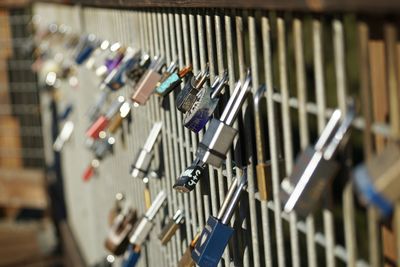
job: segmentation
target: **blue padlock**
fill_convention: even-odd
[[[357,165],[353,170],[352,175],[356,191],[359,198],[362,203],[367,206],[371,206],[375,207],[383,218],[388,218],[393,213],[394,205],[400,197],[399,187],[400,181],[400,170],[399,166],[400,162],[400,143],[392,142],[381,152],[368,160],[364,163]]]
[[[158,95],[162,96],[166,96],[167,95],[175,89],[182,81],[185,76],[191,77],[192,73],[192,66],[190,65],[182,69],[177,73],[174,72],[165,78],[160,80],[160,83],[156,88],[154,92]]]
[[[96,47],[96,37],[93,35],[89,35],[84,38],[82,46],[79,50],[75,58],[75,63],[79,65],[80,65],[86,61],[90,56],[95,49]]]
[[[212,216],[209,218],[192,253],[192,259],[201,267],[213,267],[217,266],[230,239],[234,232],[234,229],[229,224],[230,220],[237,205],[240,199],[241,194],[244,190],[247,184],[247,174],[245,169],[241,178],[236,179],[232,184],[222,205],[216,218]]]
[[[207,86],[196,95],[196,101],[190,109],[185,113],[183,122],[185,127],[192,131],[197,133],[204,128],[207,123],[214,112],[218,104],[222,89],[224,89],[228,81],[228,74],[226,70],[221,79],[219,76],[214,82],[211,87]]]
[[[140,257],[140,247],[138,246],[129,245],[129,246],[125,254],[124,259],[122,265],[122,267],[135,267]]]
[[[67,119],[72,112],[73,110],[73,104],[71,103],[69,103],[61,113],[59,116],[59,120],[63,121]]]

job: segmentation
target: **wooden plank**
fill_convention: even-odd
[[[168,7],[191,8],[249,8],[254,9],[298,11],[328,12],[337,11],[351,11],[375,13],[396,13],[400,12],[400,1],[394,0],[374,1],[376,0],[354,0],[350,1],[342,0],[338,0],[334,1],[330,0],[271,0],[267,1],[263,0],[249,0],[245,1],[239,0],[167,0],[114,0],[110,1],[98,0],[36,0],[36,2],[46,2],[68,4],[78,4],[90,6],[107,7],[132,8],[149,7]]]
[[[23,161],[21,151],[22,147],[20,137],[20,130],[19,123],[18,119],[10,116],[1,116],[0,119],[0,168],[21,168],[23,165]]]
[[[32,169],[4,169],[0,169],[0,205],[8,207],[26,207],[44,209],[47,207],[47,197],[45,185],[45,178],[43,172],[44,171]]]
[[[9,18],[9,14],[8,10],[4,9],[0,9],[0,48],[1,46],[0,53],[0,59],[4,59],[3,60],[12,56],[12,40],[10,24]],[[0,6],[1,8],[1,3]]]

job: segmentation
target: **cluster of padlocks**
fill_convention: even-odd
[[[144,105],[153,94],[163,99],[174,91],[179,91],[176,100],[176,109],[183,113],[183,125],[196,134],[206,128],[197,148],[195,160],[177,179],[172,188],[183,193],[190,193],[202,178],[208,166],[218,168],[224,165],[228,153],[238,132],[233,125],[244,102],[249,98],[252,85],[251,70],[247,70],[244,82],[238,81],[219,117],[213,115],[228,85],[229,73],[225,73],[213,81],[209,81],[209,68],[193,74],[191,65],[179,69],[177,62],[166,62],[162,56],[151,57],[144,50],[137,50],[119,43],[111,43],[91,34],[82,36],[71,34],[65,26],[52,24],[36,34],[40,41],[35,68],[44,71],[43,81],[47,87],[53,87],[59,79],[67,79],[72,87],[76,82],[75,72],[78,67],[85,67],[94,71],[102,80],[96,101],[88,113],[91,122],[86,131],[87,147],[93,154],[93,159],[81,177],[88,182],[104,158],[112,155],[116,131],[126,122],[131,123],[131,110],[140,105]],[[307,148],[298,158],[290,176],[282,180],[280,197],[285,212],[294,212],[305,217],[318,208],[325,190],[342,166],[337,158],[347,144],[349,130],[356,116],[355,104],[350,100],[345,114],[338,109],[333,111],[329,121],[314,146]],[[392,186],[400,176],[400,143],[394,140],[384,152],[364,163],[353,167],[351,174],[357,195],[363,204],[376,207],[384,219],[391,216],[394,203],[399,197],[397,188]],[[139,258],[141,248],[152,230],[154,217],[167,200],[166,192],[161,190],[154,200],[147,199],[148,209],[140,220],[132,208],[123,201],[124,197],[119,193],[117,204],[110,219],[110,229],[104,245],[114,256],[123,256],[123,266],[134,266]],[[243,168],[243,175],[233,181],[216,217],[211,216],[203,230],[198,233],[182,257],[179,266],[217,266],[234,230],[230,225],[230,220],[247,184],[247,169]],[[132,177],[140,179],[147,183],[150,178],[158,175],[150,168],[154,155],[154,148],[159,141],[163,125],[161,121],[154,124],[142,148],[138,153],[129,171]],[[267,199],[267,157],[262,118],[257,115],[261,99],[268,89],[263,86],[257,90],[253,100],[255,113],[257,156],[257,173],[266,179],[257,181],[260,198]],[[163,228],[159,237],[161,245],[166,245],[185,220],[182,210],[177,210],[170,222]],[[70,105],[63,114],[64,125],[54,145],[54,150],[61,151],[74,129],[74,123],[67,118],[72,109]],[[62,46],[64,57],[53,58],[49,47]],[[117,93],[123,87],[132,88],[132,95],[128,99]],[[106,108],[109,98],[113,98],[110,105]]]

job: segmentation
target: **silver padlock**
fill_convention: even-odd
[[[202,89],[205,83],[209,78],[209,68],[208,65],[205,71],[199,72],[196,76],[192,77],[191,78],[185,85],[181,92],[177,95],[176,102],[177,109],[182,112],[185,113],[192,107],[196,100],[196,96],[198,92]]]
[[[67,121],[63,126],[63,127],[55,141],[53,145],[53,147],[54,151],[59,152],[61,151],[64,145],[70,138],[73,132],[74,126],[73,122],[71,121]]]
[[[162,126],[163,125],[161,121],[154,123],[153,128],[152,128],[148,137],[142,149],[140,150],[135,159],[131,169],[131,176],[135,178],[139,178],[143,179],[148,173],[151,162],[153,155],[152,151],[154,147],[161,132]]]
[[[188,192],[194,189],[203,173],[206,163],[218,168],[221,166],[226,157],[227,152],[231,147],[238,130],[233,128],[233,124],[240,110],[242,105],[246,99],[247,95],[251,88],[251,74],[248,70],[244,83],[238,82],[219,120],[215,118],[212,119],[210,124],[201,141],[196,152],[196,158],[191,166],[184,171],[177,180],[173,188],[181,192]]]
[[[167,195],[164,191],[160,191],[160,192],[152,203],[151,207],[148,209],[146,213],[139,222],[136,226],[129,240],[130,244],[137,246],[141,246],[145,241],[154,225],[153,220],[156,215],[161,208],[166,199]]]
[[[353,105],[349,106],[346,116],[338,109],[334,111],[330,119],[314,147],[307,148],[298,158],[291,174],[289,178],[285,178],[281,184],[281,200],[284,205],[284,211],[287,212],[294,210],[300,215],[304,217],[313,212],[320,202],[320,198],[330,181],[336,174],[339,167],[334,157],[340,145],[346,143],[346,135],[355,116],[355,110]]]
[[[196,133],[203,129],[207,123],[214,112],[217,106],[221,92],[227,84],[228,80],[228,74],[226,70],[222,77],[217,77],[212,86],[205,86],[203,90],[200,90],[196,96],[196,100],[192,107],[185,113],[184,118],[184,126]]]

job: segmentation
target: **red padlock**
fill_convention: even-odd
[[[106,114],[99,117],[89,128],[86,132],[86,136],[94,139],[98,139],[99,137],[99,133],[105,130],[111,120],[114,116],[119,110],[123,103],[124,103],[125,99],[123,96],[119,96],[116,101],[112,104],[110,108]]]
[[[90,164],[85,170],[82,177],[84,182],[88,182],[95,173],[95,171],[98,167],[100,163],[98,159],[93,159]]]

